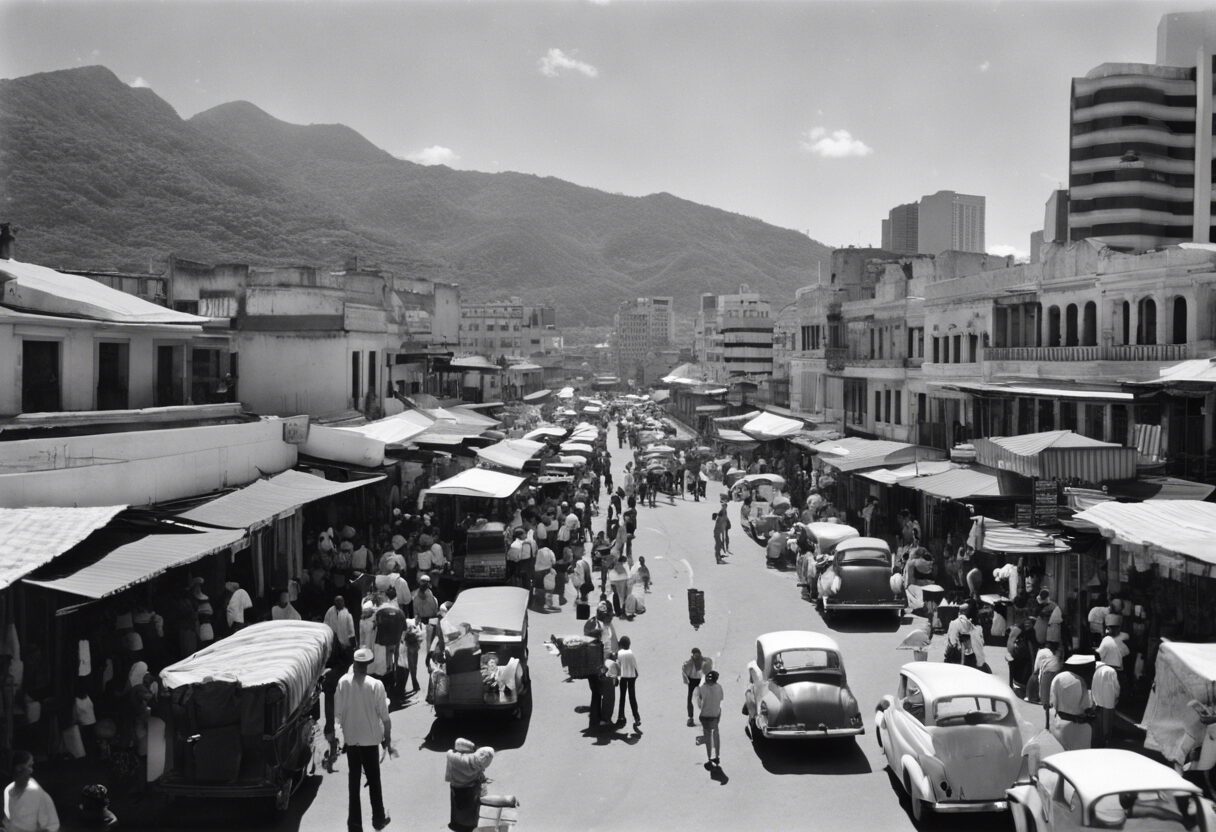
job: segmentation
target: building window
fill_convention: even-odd
[[[935,336],[932,339],[932,363],[936,364],[940,362],[940,341],[939,337]]]
[[[1097,329],[1096,314],[1097,308],[1095,302],[1089,301],[1084,305],[1083,314],[1081,341],[1082,345],[1087,346],[1097,346]]]
[[[954,335],[953,340],[952,347],[953,363],[962,363],[964,357],[962,356],[961,349],[962,339],[961,335]]]
[[[874,400],[875,406],[875,422],[879,422],[882,421],[883,414],[882,407],[882,391],[876,390],[874,394],[875,398]]]
[[[1057,347],[1061,345],[1061,314],[1058,306],[1053,305],[1048,308],[1048,330],[1047,347]]]
[[[898,425],[902,424],[902,390],[894,390],[894,423]]]
[[[377,389],[377,351],[373,350],[368,352],[367,381],[366,391],[373,394]]]
[[[1155,300],[1149,296],[1140,300],[1138,304],[1137,337],[1137,344],[1148,345],[1155,345],[1157,341],[1157,309]]]
[[[892,423],[892,391],[889,389],[884,392],[884,412],[885,416],[884,421],[889,424]]]
[[[1065,310],[1065,321],[1064,346],[1076,346],[1079,344],[1078,321],[1078,308],[1076,304],[1068,304]]]
[[[1172,316],[1172,338],[1171,340],[1173,344],[1186,344],[1188,341],[1187,330],[1187,303],[1185,298],[1181,296],[1176,296],[1173,301]]]
[[[175,406],[185,404],[185,388],[184,346],[180,345],[157,345],[156,350],[156,380],[154,406]]]
[[[55,412],[62,410],[61,389],[60,342],[54,341],[24,340],[22,358],[22,413]]]
[[[351,356],[351,398],[356,408],[358,407],[361,397],[360,393],[361,371],[361,355],[359,351],[352,351]]]

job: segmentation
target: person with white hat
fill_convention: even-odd
[[[383,746],[392,756],[397,756],[391,742],[391,723],[388,700],[383,683],[368,674],[368,668],[374,658],[373,651],[365,646],[354,651],[352,668],[339,680],[336,692],[335,714],[343,735],[348,765],[348,832],[361,832],[362,826],[360,791],[362,780],[366,775],[370,796],[374,829],[382,830],[391,820],[384,810],[380,771],[379,746]]]
[[[1092,747],[1092,722],[1094,705],[1090,690],[1096,664],[1094,654],[1079,653],[1069,657],[1064,663],[1064,667],[1051,682],[1049,700],[1052,716],[1050,724],[1050,731],[1067,751]]]

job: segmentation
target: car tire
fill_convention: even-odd
[[[909,781],[908,788],[912,819],[919,827],[924,828],[928,823],[932,811],[930,805],[919,797],[916,791]]]

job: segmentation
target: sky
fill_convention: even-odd
[[[988,251],[1025,255],[1050,192],[1067,181],[1069,80],[1105,62],[1153,62],[1158,21],[1165,12],[1200,10],[1208,4],[1192,2],[863,2],[632,2],[628,0],[554,0],[550,2],[177,2],[0,0],[0,78],[100,63],[134,86],[149,86],[185,117],[229,100],[247,100],[289,123],[345,123],[393,154],[422,163],[493,172],[510,170],[557,177],[610,192],[638,195],[665,192],[804,232],[830,246],[880,244],[881,222],[891,207],[943,189],[986,196]]]

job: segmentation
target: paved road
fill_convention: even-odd
[[[646,613],[632,622],[619,621],[619,633],[631,635],[641,668],[638,689],[642,732],[586,735],[587,685],[566,679],[557,658],[544,649],[549,633],[581,633],[570,603],[560,613],[532,615],[531,662],[535,705],[528,723],[480,721],[436,727],[429,706],[417,701],[394,714],[394,733],[401,757],[384,765],[391,830],[442,830],[449,820],[443,754],[457,735],[500,749],[491,771],[495,791],[516,793],[523,802],[520,828],[535,832],[586,830],[778,830],[812,828],[826,832],[891,832],[914,829],[903,800],[891,785],[869,721],[881,696],[892,690],[899,665],[911,655],[894,649],[911,618],[898,628],[889,616],[857,619],[826,627],[809,603],[802,601],[792,574],[765,569],[762,549],[735,529],[729,564],[714,564],[710,519],[721,487],[711,482],[708,502],[679,501],[641,510],[635,554],[645,555],[655,582]],[[843,649],[850,680],[867,722],[867,734],[853,743],[752,746],[741,711],[747,666],[757,634],[777,629],[808,629],[833,632]],[[726,689],[721,773],[707,772],[703,749],[694,742],[700,728],[686,728],[680,664],[693,645],[714,658]],[[278,829],[332,832],[345,828],[346,774],[344,761],[337,773],[314,779],[296,796],[291,814]],[[1011,830],[1003,817],[963,816],[934,825],[948,830]],[[695,632],[688,623],[685,590],[692,585],[706,591],[706,624]],[[206,806],[175,818],[184,825],[214,826]],[[613,467],[618,483],[626,455],[616,452]],[[995,670],[1004,663],[1001,650],[988,657]]]

